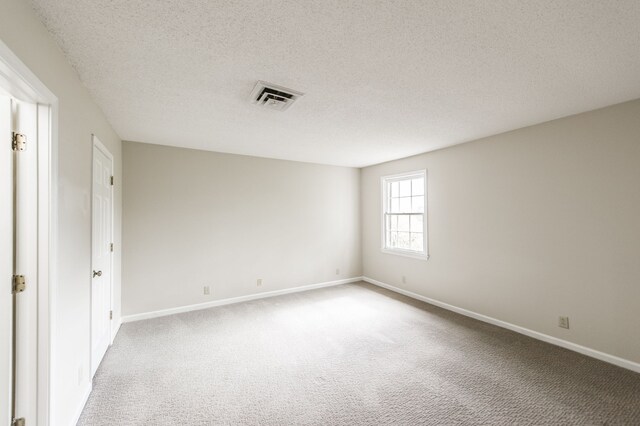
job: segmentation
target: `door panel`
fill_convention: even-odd
[[[16,252],[16,274],[25,275],[27,282],[26,290],[16,296],[17,326],[16,416],[31,419],[37,418],[37,354],[38,286],[37,267],[37,216],[25,213],[37,210],[37,180],[33,179],[33,171],[37,166],[37,108],[36,104],[14,100],[14,115],[15,131],[27,135],[27,149],[17,154],[17,188],[16,209],[17,213]]]
[[[11,103],[10,98],[0,95],[0,148],[0,198],[0,275],[3,283],[8,283],[13,273],[13,222],[12,218],[13,204],[13,179],[12,152],[9,148],[11,144],[12,121],[11,116]],[[11,377],[12,373],[11,358],[12,334],[12,294],[8,291],[0,291],[0,384],[0,424],[10,424],[11,418]]]
[[[112,259],[110,246],[112,234],[112,188],[111,184],[112,168],[112,159],[106,150],[98,144],[94,144],[93,155],[93,181],[92,204],[92,285],[91,290],[92,308],[91,323],[92,357],[91,368],[94,375],[110,343],[111,327],[110,313],[111,309],[111,279]]]
[[[0,419],[3,425],[12,415],[12,390],[15,385],[15,418],[37,419],[37,373],[38,282],[37,219],[37,203],[38,189],[36,175],[38,154],[37,105],[0,95],[0,192],[0,254],[0,277],[7,286],[0,296],[0,335],[2,339],[2,352],[0,356],[0,381],[2,388],[0,392]],[[24,133],[27,138],[27,149],[16,153],[11,150],[11,132]],[[11,279],[14,274],[26,276],[26,289],[14,296],[10,290]],[[15,350],[13,342],[15,337]]]

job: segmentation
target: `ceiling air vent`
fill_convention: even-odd
[[[300,97],[305,94],[273,84],[261,81],[258,81],[251,94],[251,102],[261,107],[282,111],[287,109]]]

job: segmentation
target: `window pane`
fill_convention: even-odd
[[[423,178],[419,178],[417,179],[413,179],[412,182],[412,195],[424,195],[424,180]]]
[[[416,197],[412,197],[412,207],[411,212],[417,213],[421,213],[424,212],[424,196],[414,196]]]
[[[390,240],[388,246],[389,247],[393,248],[397,247],[397,233],[395,232],[390,232]]]
[[[403,197],[407,196],[411,196],[411,180],[406,179],[408,180],[403,180],[399,182],[400,184],[400,196]]]
[[[392,213],[396,213],[400,212],[399,207],[399,200],[398,198],[394,198],[390,200],[389,212]]]
[[[404,197],[399,199],[399,212],[404,213],[410,213],[411,211],[411,197]]]
[[[394,231],[395,231],[399,228],[397,228],[398,224],[398,216],[394,215],[389,215],[388,218],[388,226],[389,230]]]
[[[400,216],[397,216],[398,224],[398,231],[406,231],[406,232],[410,231],[410,227],[409,229],[410,223],[410,216],[404,215]]]
[[[422,215],[411,215],[410,218],[411,218],[410,223],[410,231],[413,232],[423,232],[423,219]]]
[[[408,232],[398,232],[397,235],[397,247],[403,249],[411,249],[410,237],[410,233]]]
[[[398,197],[399,195],[399,182],[395,181],[397,182],[391,182],[389,186],[390,186],[390,192],[389,196],[392,197]]]
[[[411,236],[411,240],[410,247],[411,245],[411,250],[423,252],[423,233],[413,233],[412,231]]]

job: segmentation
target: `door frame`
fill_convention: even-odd
[[[94,168],[94,156],[95,150],[99,150],[103,154],[108,157],[111,163],[110,174],[112,177],[114,174],[114,157],[108,149],[95,134],[91,134],[92,138],[91,174],[92,178],[91,191],[91,247],[92,251],[91,255],[92,269],[93,267],[93,258],[94,218],[93,214]],[[93,379],[94,372],[93,345],[93,286],[92,284],[90,295],[91,299],[90,308],[91,327],[90,328],[90,373]],[[109,261],[109,296],[109,309],[113,311],[114,288],[113,284],[114,264],[114,260],[113,251],[111,251]],[[111,199],[110,208],[110,240],[112,244],[114,240],[115,209],[114,211],[114,186],[111,184],[110,195]],[[113,344],[114,337],[113,320],[112,318],[109,323],[109,347]]]
[[[38,134],[36,143],[31,143],[37,150],[37,170],[33,170],[33,176],[37,181],[37,210],[26,214],[32,214],[38,225],[37,237],[37,282],[31,281],[30,285],[37,285],[38,290],[37,347],[37,425],[48,425],[54,408],[50,403],[52,383],[57,380],[52,369],[55,339],[55,299],[57,284],[58,232],[57,228],[58,140],[58,116],[59,112],[58,99],[22,61],[0,40],[0,86],[13,97],[37,104],[38,114]]]

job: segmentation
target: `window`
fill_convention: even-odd
[[[427,242],[426,203],[426,171],[422,170],[398,175],[382,177],[383,223],[382,248],[384,252],[428,259]]]

